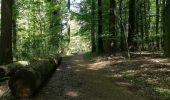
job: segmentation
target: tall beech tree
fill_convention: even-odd
[[[17,47],[17,28],[16,30],[17,26],[16,19],[18,11],[17,12],[16,5],[17,7],[16,2],[16,0],[12,0],[13,9],[12,7],[13,11],[12,20],[12,32],[13,36],[12,34],[13,38],[12,37],[13,41],[13,55],[15,55],[16,57]]]
[[[123,17],[122,13],[123,11],[122,6],[123,0],[119,0],[119,9],[120,21],[119,25],[120,29],[121,37],[120,43],[121,47],[120,46],[121,50],[121,51],[125,51],[126,50],[125,47],[125,41],[123,41],[124,39],[125,34],[124,36],[125,33],[123,23]]]
[[[1,3],[1,30],[0,45],[0,65],[11,63],[13,60],[12,45],[12,22],[13,24],[12,17],[12,8],[13,0],[2,0]]]
[[[94,23],[96,23],[95,19],[96,17],[95,16],[96,12],[95,14],[96,7],[95,0],[92,0],[91,4],[92,2],[91,7],[92,11],[91,12],[91,18],[92,16],[91,21],[91,42],[92,50],[90,51],[95,52],[96,52],[96,46],[95,41],[96,43],[95,33],[96,29],[95,31],[96,27],[95,28],[96,24]]]
[[[159,27],[160,13],[160,8],[159,1],[161,0],[156,0],[156,36],[157,34],[158,35],[159,31]],[[156,46],[159,50],[159,40],[158,36],[157,37],[156,40],[157,44],[156,42]]]
[[[165,27],[164,25],[165,29],[165,34],[166,32],[165,41],[165,55],[168,57],[170,57],[170,44],[169,46],[170,42],[170,11],[169,13],[170,9],[170,0],[165,1],[167,2],[166,8],[165,11]]]
[[[68,6],[67,4],[68,8],[68,20],[67,25],[68,37],[69,43],[70,41],[70,24],[71,18],[70,5],[70,0],[68,0]]]
[[[135,28],[136,14],[136,0],[129,0],[129,24],[128,39],[128,44],[130,49],[133,50],[136,48],[136,43],[134,42],[135,32],[136,26]]]
[[[98,44],[97,42],[98,49],[98,53],[103,53],[104,52],[103,43],[102,34],[103,30],[102,19],[102,0],[98,0]]]
[[[110,40],[110,46],[109,44],[110,48],[110,52],[112,52],[116,50],[116,46],[115,43],[116,45],[115,34],[116,19],[115,8],[116,10],[116,4],[115,0],[110,0],[110,7],[109,11],[110,15],[109,20],[109,26]]]

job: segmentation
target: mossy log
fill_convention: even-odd
[[[28,66],[27,68],[18,70],[10,79],[9,82],[9,88],[10,88],[12,93],[15,97],[24,98],[31,97],[39,88],[46,79],[54,72],[61,62],[60,63],[61,59],[60,57],[55,58],[51,57],[47,59],[42,59],[34,62],[29,65]]]
[[[7,76],[11,76],[18,70],[25,67],[30,64],[30,61],[17,61],[19,62],[15,62],[7,65],[0,66],[0,78]]]

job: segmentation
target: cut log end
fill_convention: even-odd
[[[30,97],[37,92],[40,87],[45,80],[50,76],[61,63],[61,58],[55,57],[51,57],[47,59],[36,60],[38,61],[33,62],[25,68],[20,69],[13,75],[12,76],[9,81],[9,88],[10,88],[12,93],[15,97],[22,98],[26,98]]]
[[[20,98],[25,98],[29,97],[33,95],[36,88],[36,80],[35,75],[31,72],[27,70],[23,69],[22,69],[17,72],[16,73],[9,81],[9,86],[13,95]]]

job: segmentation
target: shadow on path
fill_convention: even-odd
[[[140,93],[135,93],[131,91],[130,91],[125,87],[123,87],[117,84],[112,80],[111,80],[107,77],[109,73],[101,71],[103,70],[99,68],[105,64],[103,63],[96,63],[84,60],[82,55],[72,57],[69,61],[63,62],[62,64],[56,71],[48,83],[39,93],[35,98],[37,100],[149,100],[148,98],[140,95]]]
[[[83,55],[79,55],[72,57],[67,61],[63,61],[61,65],[55,72],[46,84],[33,98],[29,99],[23,99],[26,100],[148,100],[150,99],[146,97],[141,95],[141,93],[135,92],[130,91],[128,88],[118,84],[113,80],[112,80],[108,77],[109,73],[107,71],[103,71],[103,66],[108,66],[103,62],[92,62],[88,61],[83,58]],[[3,100],[15,100],[10,94],[9,96]]]

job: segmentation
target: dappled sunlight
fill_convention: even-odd
[[[150,64],[143,64],[139,66],[142,68],[144,68]],[[147,69],[148,69],[148,68],[147,67]]]
[[[24,65],[29,65],[31,63],[28,61],[18,61],[19,64]]]
[[[126,82],[117,82],[115,83],[121,86],[126,86],[127,87],[128,86],[129,87],[133,85],[133,84]]]
[[[76,69],[75,72],[80,72],[81,70],[80,69]]]
[[[61,71],[61,69],[59,68],[57,68],[56,71]]]
[[[0,84],[0,98],[8,89],[7,82],[3,82],[1,83]]]
[[[155,63],[162,64],[170,65],[170,59],[166,58],[157,58],[153,59],[150,59],[150,61]]]
[[[5,92],[1,90],[0,90],[0,96],[3,96],[1,95]]]
[[[110,75],[106,75],[104,76],[110,80],[116,79],[117,80],[122,79],[123,75],[122,77],[122,74],[114,74]]]
[[[124,72],[121,73],[126,74],[133,74],[133,75],[139,72],[136,70],[128,70]]]
[[[167,89],[158,87],[154,89],[156,90],[155,91],[159,92],[161,94],[166,96],[167,98],[170,94],[170,89]]]
[[[153,85],[151,84],[155,85],[153,84],[158,84],[158,81],[160,80],[153,78],[155,79],[151,78],[150,78],[146,79],[146,81],[147,83]]]
[[[79,92],[77,91],[71,90],[69,91],[68,91],[64,94],[67,96],[74,97],[78,97],[79,96]]]
[[[104,61],[102,62],[98,62],[91,64],[88,65],[87,69],[93,70],[97,70],[102,69],[107,67],[111,64],[110,61]]]
[[[5,91],[3,89],[2,90],[0,86],[0,98],[4,93]]]
[[[167,91],[169,91],[170,81],[170,65],[169,67],[170,60],[166,58],[162,58],[157,56],[158,57],[154,58],[156,56],[150,57],[145,57],[147,56],[152,56],[152,55],[148,53],[147,55],[145,56],[145,55],[138,58],[133,59],[120,59],[115,57],[111,57],[108,59],[106,57],[101,59],[104,59],[104,61],[98,58],[95,63],[89,65],[88,69],[93,70],[101,71],[101,69],[103,73],[103,70],[107,70],[107,75],[105,72],[105,77],[119,85],[127,87],[134,91],[142,89],[142,91],[151,91],[156,94],[160,96],[162,93],[162,95],[166,93],[169,95],[170,92]],[[163,89],[155,89],[157,88],[161,88]],[[167,88],[166,91],[164,88]],[[116,58],[115,60],[113,59]]]

